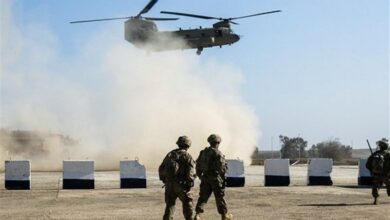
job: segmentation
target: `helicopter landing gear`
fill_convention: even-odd
[[[201,55],[201,54],[203,50],[203,48],[201,47],[199,47],[196,52],[197,55]]]

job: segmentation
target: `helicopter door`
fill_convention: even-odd
[[[216,30],[216,36],[218,37],[222,37],[223,35],[222,30]]]

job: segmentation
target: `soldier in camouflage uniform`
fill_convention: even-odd
[[[201,151],[199,156],[197,160],[196,168],[196,172],[197,176],[201,179],[199,198],[196,207],[196,213],[195,220],[201,219],[201,215],[204,211],[204,206],[207,202],[211,194],[214,193],[215,198],[218,211],[222,218],[222,220],[232,219],[232,215],[228,214],[226,202],[224,198],[225,194],[225,174],[227,170],[227,164],[225,160],[224,156],[218,149],[221,139],[218,135],[213,134],[208,137],[208,142],[210,143],[210,147],[208,147]]]
[[[176,143],[178,146],[178,148],[169,152],[162,163],[159,168],[159,172],[160,180],[162,180],[165,185],[165,200],[166,206],[164,215],[162,220],[169,220],[173,219],[175,208],[176,199],[178,198],[181,200],[183,208],[183,213],[186,220],[193,220],[193,197],[191,191],[190,191],[194,184],[194,179],[196,178],[195,171],[195,162],[187,151],[191,145],[191,140],[186,136],[181,136]],[[172,157],[177,165],[176,169],[175,174],[169,175],[166,170],[166,166],[172,161]]]
[[[368,158],[366,166],[370,171],[373,178],[372,195],[374,198],[374,205],[378,204],[377,199],[379,196],[378,192],[382,185],[385,184],[387,189],[387,193],[390,198],[390,153],[388,150],[389,145],[387,139],[384,138],[376,143],[379,147],[379,150],[375,152]],[[376,160],[381,161],[375,163],[374,160]]]

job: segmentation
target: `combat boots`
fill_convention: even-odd
[[[222,218],[220,219],[225,220],[232,220],[233,219],[233,215],[228,213],[221,215]]]
[[[377,198],[379,197],[374,197],[374,200],[373,205],[378,205],[378,203]]]
[[[195,214],[194,220],[201,220],[201,214],[200,213],[196,213],[196,216]]]
[[[233,215],[231,214],[223,214],[225,215],[221,215],[221,219],[224,220],[231,220],[233,219]],[[201,214],[199,213],[197,213],[194,218],[194,220],[201,220],[202,218],[201,219]]]

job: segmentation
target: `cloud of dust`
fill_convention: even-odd
[[[60,133],[78,140],[78,145],[64,149],[58,144],[54,144],[45,155],[28,158],[28,154],[8,155],[15,159],[32,159],[32,169],[39,170],[62,169],[62,159],[94,159],[97,169],[118,169],[120,160],[126,157],[130,159],[137,157],[148,169],[157,167],[166,153],[176,147],[175,142],[180,135],[188,135],[192,140],[193,144],[189,151],[196,158],[200,150],[207,146],[207,137],[212,133],[217,133],[222,137],[221,150],[228,158],[240,158],[247,162],[259,138],[258,120],[252,108],[243,101],[240,95],[240,88],[243,82],[243,75],[237,67],[219,60],[202,61],[198,56],[180,51],[147,53],[118,38],[117,32],[108,27],[91,35],[77,52],[70,56],[61,54],[60,43],[55,35],[44,25],[31,22],[21,26],[15,22],[12,12],[12,4],[6,1],[2,3],[1,16],[1,24],[0,127]],[[2,162],[7,156],[4,146],[0,146],[0,158]]]

